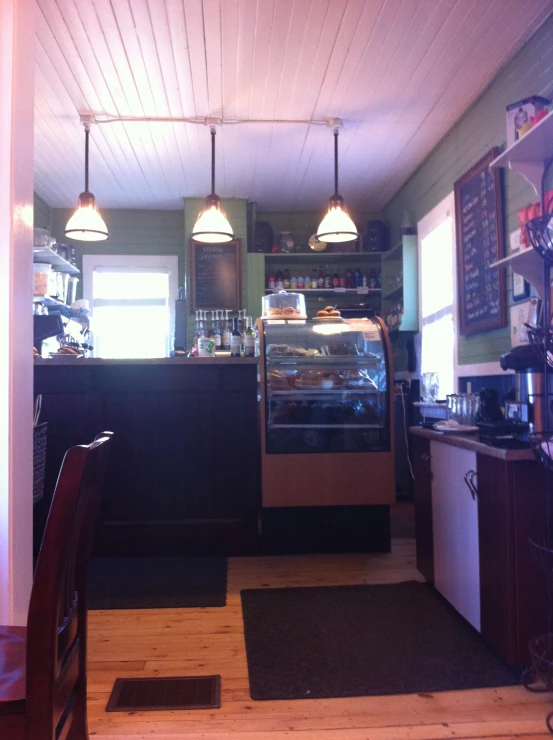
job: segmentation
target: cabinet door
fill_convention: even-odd
[[[480,570],[481,611],[481,630],[484,637],[508,663],[517,663],[516,644],[516,575],[514,558],[512,474],[514,464],[486,455],[477,455]]]
[[[551,607],[548,601],[548,591],[551,584],[551,570],[545,571],[538,561],[535,550],[530,544],[530,540],[542,542],[547,535],[549,514],[547,500],[549,495],[546,470],[535,461],[521,461],[513,465],[514,525],[515,566],[517,577],[516,587],[517,653],[518,662],[527,664],[529,660],[529,640],[540,634],[551,631]]]
[[[464,480],[465,473],[476,470],[476,453],[449,445],[431,441],[432,470],[432,505],[435,587],[457,610],[464,617],[479,631],[481,626],[480,605],[479,548],[478,525],[478,504],[471,494]]]
[[[434,583],[434,566],[433,543],[431,472],[430,440],[413,435],[411,439],[411,454],[414,477],[414,494],[416,537],[416,556],[417,568],[429,582]]]

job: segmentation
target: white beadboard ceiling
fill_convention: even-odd
[[[84,136],[79,113],[146,117],[209,117],[241,119],[317,119],[340,116],[345,122],[340,134],[340,190],[350,208],[379,211],[507,61],[553,10],[553,0],[272,0],[37,0],[35,159],[36,192],[52,207],[73,207],[83,186]],[[182,196],[205,196],[210,190],[210,128],[187,123],[119,123],[92,126],[90,154],[90,186],[101,208],[182,208]],[[320,125],[248,123],[218,127],[216,190],[221,197],[247,197],[264,209],[323,209],[333,189],[333,131]]]

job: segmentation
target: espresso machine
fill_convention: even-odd
[[[65,329],[62,318],[59,314],[51,314],[43,315],[35,314],[33,317],[33,343],[39,354],[43,355],[43,343],[48,345],[50,339],[56,341],[50,342],[52,351],[60,347],[56,337],[65,335]]]
[[[553,411],[551,407],[547,410],[545,400],[545,384],[544,361],[537,353],[532,345],[520,345],[500,357],[500,364],[503,370],[511,369],[515,371],[515,400],[507,402],[505,406],[505,416],[507,420],[518,420],[528,423],[530,433],[540,432],[552,428],[553,416]],[[550,388],[550,395],[553,388],[553,372],[547,376]]]

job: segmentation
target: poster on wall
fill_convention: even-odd
[[[505,248],[504,244],[501,171],[497,168],[490,171],[489,164],[499,153],[499,148],[493,148],[454,184],[456,223],[457,278],[460,333],[464,335],[473,334],[505,326],[507,322],[505,292],[505,270],[501,268],[489,268],[490,264],[504,257]]]

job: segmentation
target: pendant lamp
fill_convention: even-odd
[[[215,138],[216,132],[214,127],[211,127],[212,162],[211,179],[211,194],[206,197],[203,207],[196,221],[191,237],[197,241],[209,243],[221,243],[231,241],[234,237],[232,228],[221,206],[220,198],[215,193]]]
[[[96,205],[94,195],[88,190],[89,170],[89,147],[90,121],[86,119],[83,122],[85,130],[85,189],[79,196],[79,201],[77,209],[68,221],[64,232],[66,236],[74,240],[87,241],[98,241],[105,240],[109,238],[107,227]]]
[[[346,210],[342,196],[338,192],[338,128],[334,128],[335,175],[335,192],[330,198],[328,211],[319,225],[316,236],[321,241],[328,242],[342,242],[351,241],[358,238],[359,234],[353,221],[350,217]]]

